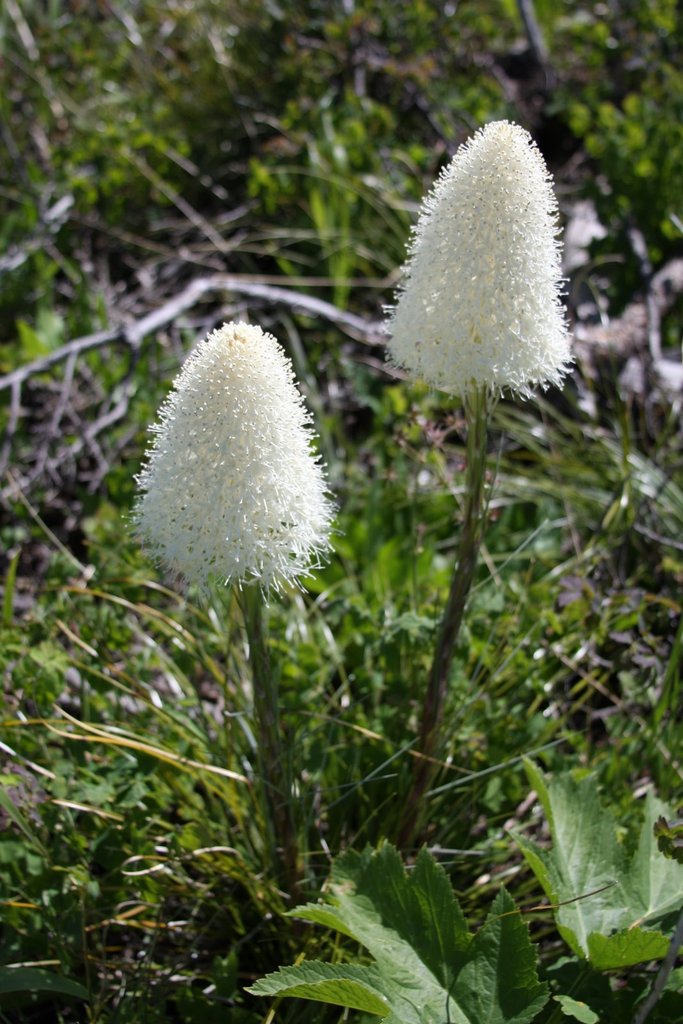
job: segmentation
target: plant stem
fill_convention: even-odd
[[[249,656],[252,678],[260,776],[265,814],[269,835],[273,867],[284,883],[292,899],[297,898],[301,877],[301,868],[293,802],[288,753],[283,742],[279,713],[279,700],[277,679],[272,670],[264,621],[262,593],[256,585],[244,587],[237,595],[243,616],[249,644]]]
[[[486,520],[486,470],[487,428],[490,409],[490,399],[486,389],[477,389],[465,401],[465,413],[468,427],[464,514],[455,566],[446,607],[442,618],[423,708],[419,737],[419,748],[423,756],[415,762],[412,787],[405,805],[406,811],[398,841],[401,848],[413,842],[421,827],[424,813],[424,796],[431,785],[438,769],[438,758],[442,744],[443,719],[453,657],[477,563]]]
[[[661,996],[667,981],[674,967],[678,952],[683,942],[683,909],[679,917],[667,954],[656,976],[648,995],[641,1004],[633,1019],[633,1024],[643,1024]]]

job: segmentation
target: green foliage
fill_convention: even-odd
[[[474,1024],[481,1021],[520,1023],[532,1021],[547,1000],[546,988],[538,981],[534,954],[526,928],[510,897],[501,890],[482,928],[472,936],[444,872],[425,850],[421,851],[413,870],[408,876],[396,850],[387,844],[374,851],[368,848],[361,854],[347,853],[336,861],[328,884],[326,904],[309,904],[290,912],[305,920],[330,927],[360,943],[373,957],[372,965],[305,963],[263,978],[249,989],[254,995],[293,996],[359,1009],[375,1015],[390,1024],[442,1024],[445,1016],[455,1024]]]
[[[656,264],[675,252],[681,236],[679,199],[683,158],[683,82],[680,71],[683,50],[674,0],[658,0],[651,4],[630,3],[617,9],[604,10],[580,4],[571,4],[568,18],[558,19],[555,42],[558,63],[569,75],[553,105],[564,110],[569,130],[583,142],[597,173],[586,189],[596,203],[601,219],[610,229],[608,239],[594,247],[595,254],[613,260],[616,236],[625,252],[625,268],[609,268],[615,279],[617,297],[623,304],[641,271],[625,240],[627,228],[637,226],[645,237],[651,261]]]
[[[48,971],[35,968],[0,968],[0,995],[17,992],[32,992],[56,994],[83,999],[87,999],[88,995],[87,990],[81,985]]]
[[[525,852],[545,880],[548,901],[582,898],[553,912],[575,956],[559,959],[549,910],[538,928],[541,979],[553,995],[537,1017],[619,1024],[632,1018],[653,977],[642,957],[660,958],[671,929],[664,898],[681,852],[678,813],[648,796],[645,823],[633,791],[645,780],[669,803],[676,799],[681,694],[683,489],[679,406],[656,395],[621,398],[616,367],[522,408],[500,401],[491,435],[489,469],[496,477],[487,542],[452,670],[444,764],[427,800],[428,840],[451,880],[423,854],[408,875],[387,846],[374,853],[336,855],[395,836],[411,777],[416,722],[458,536],[465,440],[458,410],[446,399],[386,377],[381,350],[344,331],[264,301],[226,296],[225,307],[203,302],[131,354],[126,345],[107,346],[29,380],[15,409],[8,389],[0,394],[1,431],[20,415],[9,458],[14,480],[39,463],[42,439],[49,437],[46,465],[21,494],[6,477],[0,524],[2,740],[0,781],[1,983],[23,983],[34,992],[4,992],[2,1012],[10,1019],[110,1022],[258,1024],[264,1013],[243,987],[304,952],[304,963],[274,976],[295,986],[311,973],[317,993],[364,1011],[284,999],[276,1011],[283,1024],[364,1022],[385,1014],[384,996],[404,999],[403,957],[428,985],[435,1024],[509,1011],[490,974],[496,951],[529,982],[513,996],[534,1006],[535,966],[525,927],[499,884],[503,877],[521,907],[537,901],[534,877],[507,836],[528,796],[521,760],[533,753],[555,777],[538,789],[560,826],[551,852],[527,838]],[[642,288],[642,270],[626,239],[627,228],[640,227],[656,270],[680,241],[681,47],[674,0],[607,6],[536,0],[556,81],[543,83],[523,50],[523,28],[515,0],[469,4],[232,0],[85,6],[24,0],[0,7],[0,374],[49,355],[71,339],[139,317],[173,297],[195,276],[219,270],[296,287],[377,321],[391,296],[418,200],[455,147],[478,124],[504,115],[532,127],[557,174],[559,199],[591,197],[607,230],[579,275],[611,316]],[[242,624],[228,599],[201,606],[170,591],[129,537],[127,522],[146,431],[184,351],[219,315],[258,318],[286,344],[313,410],[340,507],[334,557],[307,590],[270,605],[272,655],[280,665],[281,721],[298,779],[305,896],[315,898],[335,857],[328,904],[307,905],[329,928],[309,932],[282,919],[288,904],[267,872]],[[651,1013],[652,1024],[679,1024],[680,969]],[[579,821],[586,825],[576,863],[560,861]],[[664,344],[679,344],[680,306],[664,319]],[[89,427],[122,401],[123,412],[95,437]],[[452,944],[450,961],[429,945],[437,936]],[[86,1008],[54,987],[76,985]],[[571,782],[578,763],[593,782]],[[381,960],[385,939],[400,955]]]
[[[653,259],[659,261],[670,243],[680,240],[680,228],[676,226],[680,180],[680,162],[683,155],[683,132],[681,125],[683,110],[683,75],[666,64],[645,84],[639,83],[637,92],[628,92],[619,105],[602,100],[592,112],[587,105],[577,102],[571,105],[569,113],[572,130],[584,138],[588,152],[599,161],[610,182],[619,182],[609,198],[599,201],[600,208],[620,220],[622,224],[635,223],[643,226],[651,243]]]
[[[18,182],[0,197],[3,213],[0,241],[17,255],[0,297],[8,312],[2,341],[11,339],[14,319],[20,317],[26,334],[64,288],[79,296],[79,314],[92,316],[97,297],[83,294],[83,220],[92,234],[87,251],[114,233],[126,262],[144,253],[161,220],[177,208],[205,238],[207,221],[193,209],[201,205],[209,216],[250,196],[259,199],[242,257],[250,270],[250,253],[272,258],[285,273],[331,274],[340,303],[349,296],[348,276],[389,272],[399,259],[408,219],[385,206],[386,180],[416,200],[435,166],[430,152],[435,133],[414,99],[426,90],[432,95],[442,131],[449,136],[463,119],[477,121],[506,109],[496,79],[478,68],[471,54],[498,31],[495,3],[456,24],[429,2],[399,13],[392,4],[358,3],[352,13],[333,12],[316,0],[264,5],[254,1],[219,4],[204,0],[189,7],[177,1],[162,9],[147,0],[139,0],[120,16],[83,18],[74,10],[56,11],[33,4],[16,19],[5,12],[0,33],[5,88],[0,91],[0,111],[8,143],[0,157],[3,181]],[[361,52],[364,33],[372,35],[378,58],[365,71],[362,89],[357,77],[366,64]],[[213,243],[221,233],[207,231]]]
[[[561,958],[546,968],[545,974],[554,993],[550,1005],[556,1004],[554,1020],[557,1020],[557,1005],[562,1009],[562,1018],[596,1021],[600,1024],[619,1024],[633,1019],[643,1000],[648,996],[653,977],[651,972],[631,970],[625,974],[617,975],[593,971],[587,966],[586,961],[572,958]],[[666,983],[662,994],[647,1018],[655,1024],[677,1024],[681,1009],[681,969],[673,971]]]
[[[599,1024],[599,1017],[586,1003],[576,1000],[569,996],[565,995],[562,995],[553,997],[560,1006],[563,1012],[564,1017],[575,1019],[585,1024]]]
[[[679,864],[683,864],[683,822],[668,822],[664,815],[660,815],[654,824],[653,830],[657,843],[658,848],[666,857],[675,859]]]
[[[600,970],[616,969],[664,957],[668,950],[673,919],[683,906],[683,867],[662,857],[654,840],[653,825],[667,808],[649,792],[646,798],[643,822],[637,847],[632,851],[618,839],[617,822],[601,805],[590,776],[577,783],[569,776],[545,780],[537,768],[528,763],[527,773],[545,811],[553,842],[552,850],[547,850],[517,833],[515,837],[554,909],[558,930],[575,953],[588,959],[593,967]]]

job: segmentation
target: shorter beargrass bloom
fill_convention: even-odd
[[[311,417],[296,386],[291,363],[276,339],[256,326],[232,322],[209,334],[189,356],[160,412],[144,467],[137,478],[141,493],[133,514],[136,532],[153,554],[186,583],[205,589],[212,578],[224,582],[258,580],[265,592],[309,574],[328,548],[333,513],[320,460],[312,451]]]
[[[462,398],[480,388],[496,395],[508,389],[527,397],[535,385],[560,384],[571,360],[569,340],[561,299],[561,271],[557,207],[550,176],[540,152],[528,133],[517,125],[505,121],[488,124],[460,148],[424,200],[412,240],[403,285],[388,325],[390,361],[413,377]]]

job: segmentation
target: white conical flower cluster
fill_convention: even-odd
[[[539,150],[526,130],[505,121],[488,124],[461,147],[423,202],[405,270],[406,279],[388,323],[390,361],[437,388],[462,397],[481,386],[497,394],[508,388],[527,396],[535,385],[559,384],[571,360],[569,338],[560,296],[561,276],[559,232],[552,181]]]
[[[211,333],[190,355],[160,411],[146,463],[137,479],[141,493],[133,515],[137,533],[153,553],[186,582],[205,588],[210,579],[229,581],[257,578],[265,591],[309,573],[327,549],[333,511],[319,459],[312,451],[311,418],[296,387],[292,365],[275,338],[255,326],[232,322]]]

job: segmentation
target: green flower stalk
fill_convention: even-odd
[[[561,273],[558,212],[550,175],[539,151],[526,130],[504,121],[487,125],[462,146],[423,202],[411,245],[402,288],[389,320],[389,360],[411,377],[463,399],[468,430],[465,507],[454,574],[439,633],[421,719],[419,742],[424,759],[418,759],[401,839],[410,842],[421,825],[425,794],[433,780],[442,743],[443,720],[453,655],[474,575],[485,526],[487,427],[495,400],[506,391],[528,398],[536,386],[560,385],[571,363],[570,342],[561,299]]]
[[[311,418],[296,387],[292,366],[275,338],[256,326],[232,322],[211,333],[190,355],[160,410],[145,464],[137,479],[141,491],[133,515],[136,532],[146,547],[182,581],[206,591],[213,582],[235,583],[248,638],[264,803],[275,859],[291,889],[299,879],[299,859],[288,756],[280,728],[277,681],[271,667],[266,640],[263,603],[269,592],[299,581],[316,567],[328,549],[334,507],[329,499],[323,469],[312,448]]]

